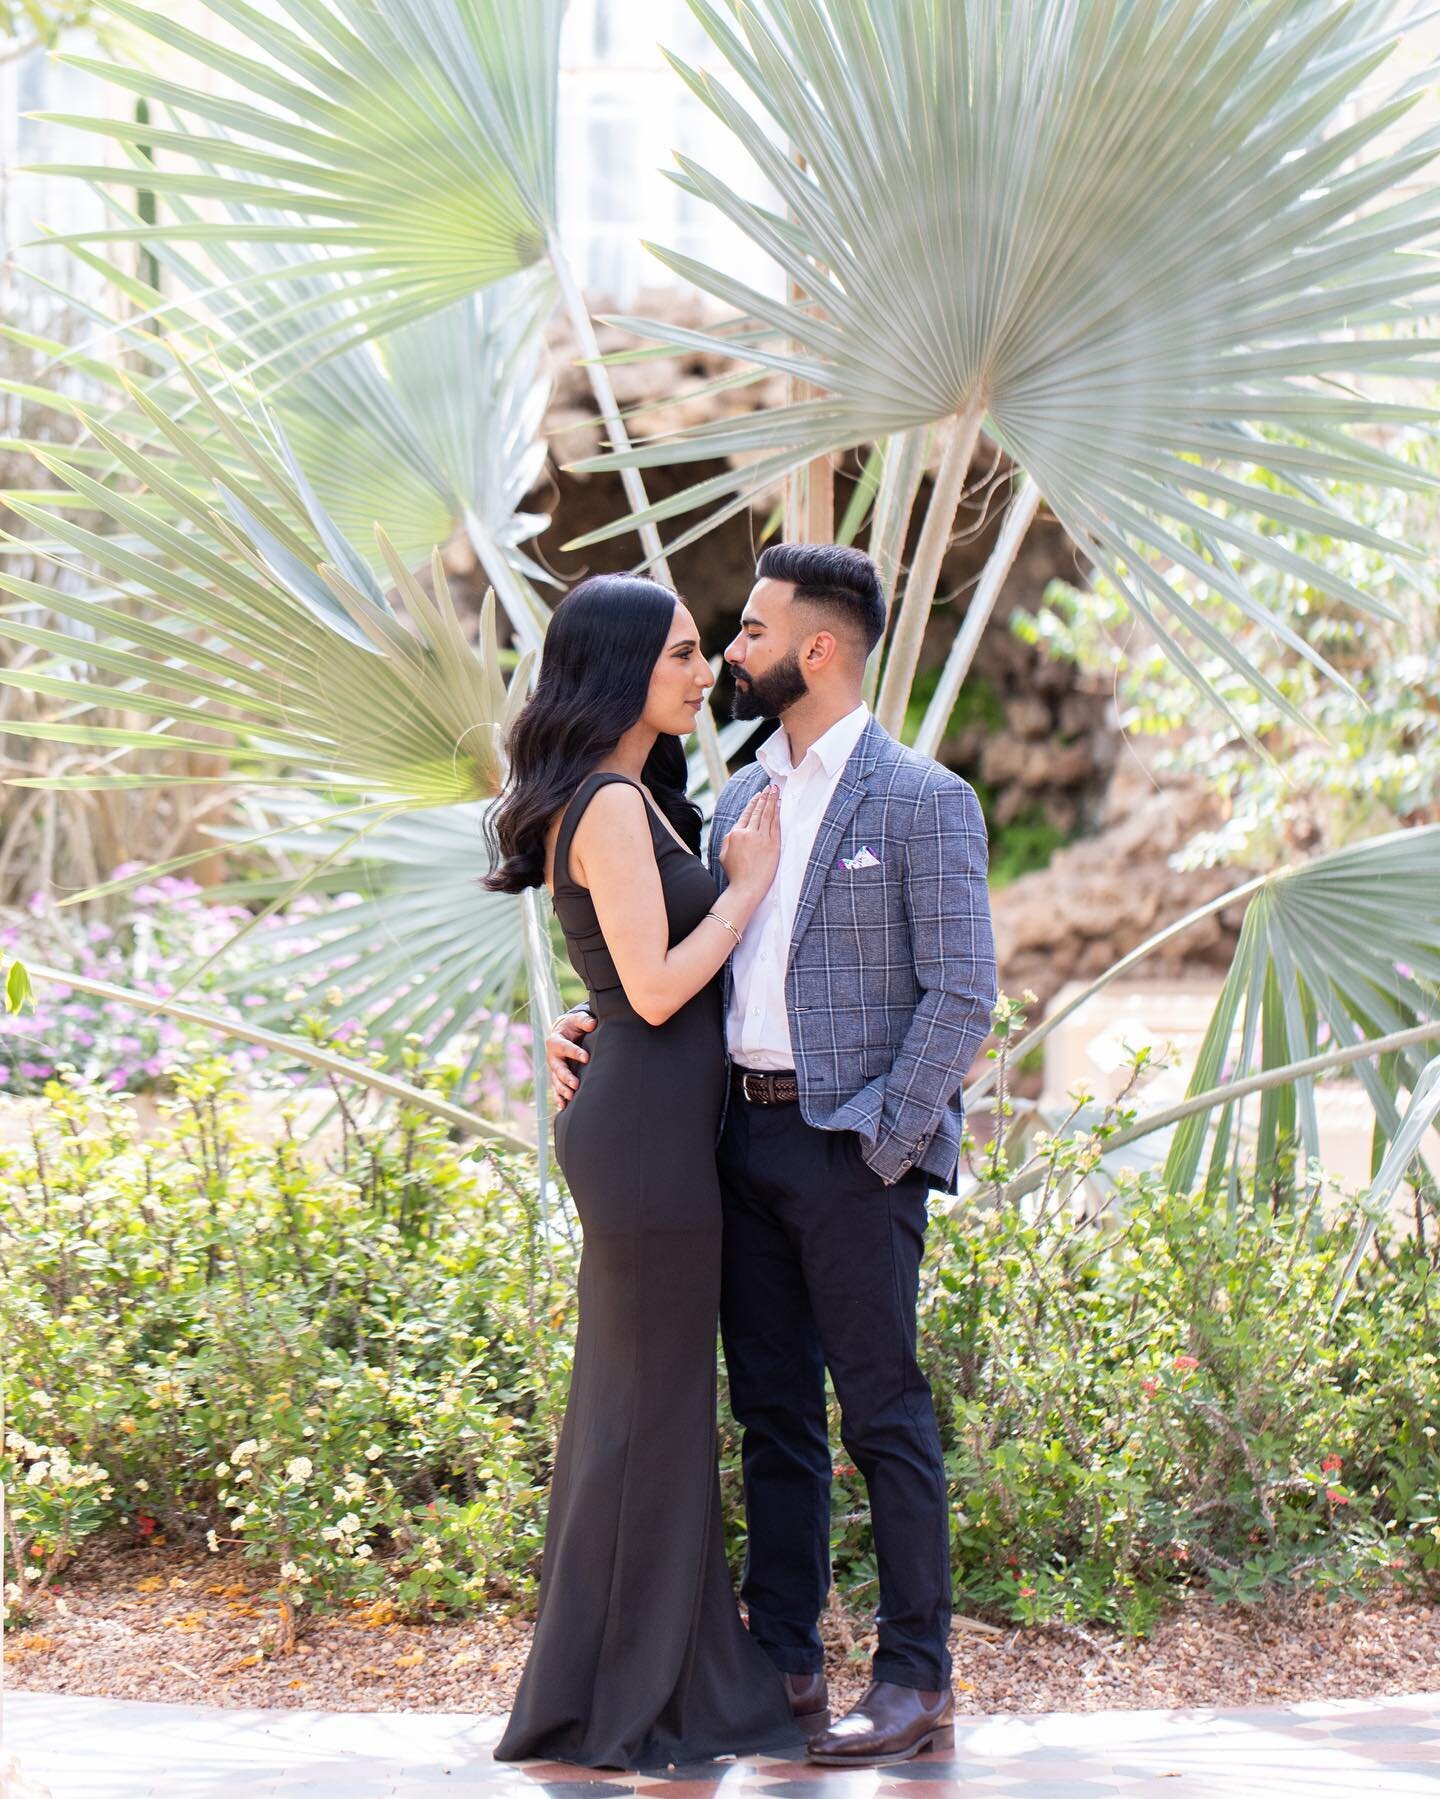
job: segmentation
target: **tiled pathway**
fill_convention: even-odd
[[[961,1718],[953,1758],[924,1757],[890,1769],[838,1772],[764,1759],[637,1774],[608,1774],[557,1765],[499,1766],[489,1757],[501,1720],[465,1715],[234,1710],[21,1693],[6,1696],[4,1743],[30,1781],[49,1788],[50,1799],[367,1799],[603,1799],[623,1793],[662,1799],[953,1799],[965,1794],[1081,1799],[1103,1794],[1138,1799],[1335,1799],[1341,1795],[1400,1795],[1440,1799],[1440,1693],[1410,1698],[1324,1702],[1241,1710],[1131,1711]]]

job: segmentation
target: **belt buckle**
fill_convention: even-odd
[[[769,1102],[764,1096],[766,1089],[765,1084],[768,1078],[764,1073],[753,1071],[744,1071],[741,1084],[743,1097],[751,1103],[764,1104]],[[752,1079],[759,1084],[759,1092],[752,1092],[751,1086]]]

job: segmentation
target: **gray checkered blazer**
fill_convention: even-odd
[[[948,1191],[954,1191],[962,1123],[961,1081],[988,1032],[996,993],[996,965],[987,887],[988,844],[976,793],[962,778],[897,742],[872,716],[846,764],[819,828],[797,906],[784,988],[803,1117],[815,1128],[858,1131],[867,1163],[888,1183],[918,1164]],[[718,851],[745,804],[766,783],[764,768],[752,763],[729,780],[717,803],[710,838],[710,866],[724,889]],[[844,869],[864,848],[878,858],[874,866]],[[725,996],[728,1007],[732,975],[726,962]]]

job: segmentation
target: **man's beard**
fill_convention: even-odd
[[[735,672],[735,691],[732,703],[732,717],[736,720],[751,720],[759,718],[776,718],[808,693],[808,686],[796,655],[793,651],[762,676],[751,676]]]

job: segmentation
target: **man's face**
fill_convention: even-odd
[[[753,587],[741,617],[739,631],[723,653],[736,685],[732,713],[737,720],[778,717],[808,692],[795,638],[800,622],[793,613],[794,584],[763,577]]]

